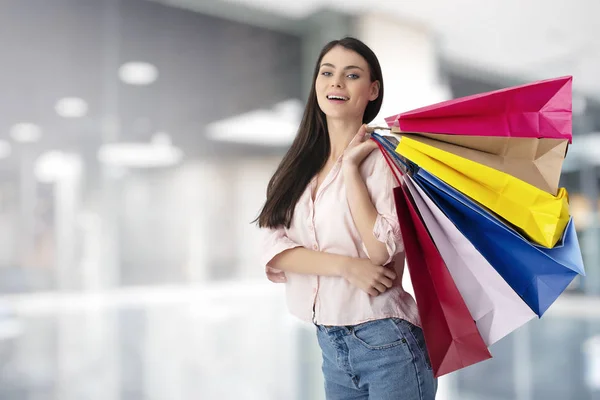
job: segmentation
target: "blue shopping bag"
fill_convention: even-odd
[[[540,317],[558,297],[578,274],[585,275],[580,248],[572,218],[570,219],[562,237],[555,247],[550,249],[533,244],[493,214],[469,198],[426,171],[413,164],[411,167],[413,179],[496,270],[502,277],[536,314]]]

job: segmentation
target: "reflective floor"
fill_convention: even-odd
[[[107,400],[270,399],[323,399],[319,352],[312,327],[296,321],[286,313],[282,286],[250,282],[154,288],[131,288],[100,294],[38,294],[3,298],[0,331],[0,398],[4,400],[89,399]],[[600,301],[565,296],[540,320],[534,321],[492,347],[494,358],[441,379],[438,399],[505,400],[600,400]]]

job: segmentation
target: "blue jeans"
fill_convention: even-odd
[[[433,375],[421,328],[401,319],[392,318],[371,321],[353,326],[329,326],[317,325],[317,338],[322,351],[323,359],[322,369],[324,374],[326,398],[332,400],[366,399],[373,400],[434,400],[437,389],[437,381]]]

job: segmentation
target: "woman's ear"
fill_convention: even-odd
[[[369,100],[372,101],[378,98],[379,94],[380,87],[380,83],[379,81],[375,81],[371,83]]]

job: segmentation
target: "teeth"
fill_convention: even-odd
[[[328,99],[344,100],[348,100],[348,98],[340,96],[331,95],[326,97],[328,97]]]

